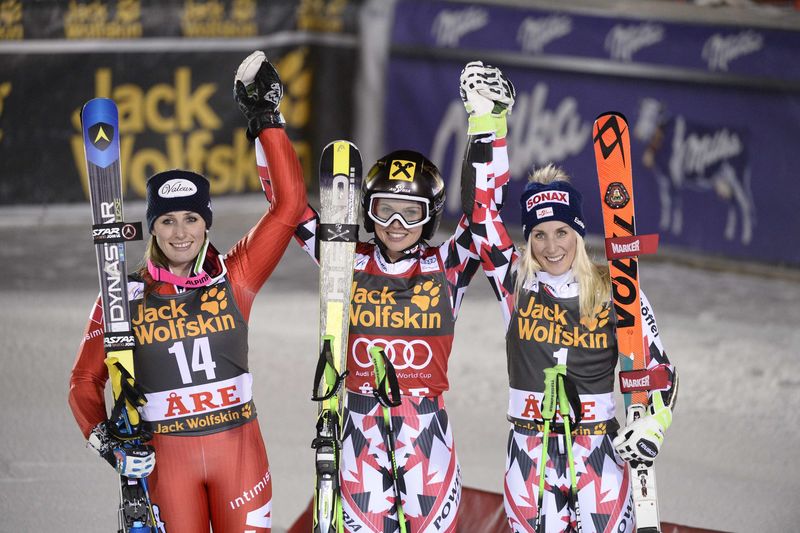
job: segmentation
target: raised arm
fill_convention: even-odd
[[[296,219],[294,235],[297,242],[315,262],[319,263],[317,240],[317,230],[319,223],[319,214],[310,204],[306,204],[300,216]],[[273,196],[271,172],[272,165],[270,156],[266,154],[260,143],[256,141],[256,160],[258,172],[266,198],[269,202],[273,202]]]
[[[448,284],[448,292],[454,319],[458,317],[460,307],[469,284],[480,264],[480,260],[471,233],[467,217],[462,215],[452,236],[439,246],[439,253],[442,259]]]
[[[278,109],[282,94],[282,86],[276,70],[267,60],[262,52],[255,52],[243,61],[236,74],[234,94],[237,103],[248,120],[247,137],[256,140],[257,150],[270,162],[266,164],[266,174],[271,195],[269,210],[243,238],[227,254],[226,263],[241,310],[247,316],[254,296],[277,265],[294,233],[297,221],[305,208],[307,201],[301,166],[284,129],[284,121]]]
[[[460,85],[462,99],[469,114],[468,143],[462,167],[462,206],[469,223],[473,241],[480,258],[483,269],[500,303],[505,322],[508,327],[514,304],[514,268],[518,255],[517,251],[501,217],[500,212],[510,177],[506,141],[506,115],[513,105],[514,97],[513,86],[498,69],[484,65],[480,62],[468,63],[462,72]]]

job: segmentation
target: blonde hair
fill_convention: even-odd
[[[579,310],[581,318],[591,318],[603,308],[610,300],[611,284],[608,269],[594,264],[587,252],[584,238],[570,227],[575,234],[576,240],[576,253],[571,267],[579,284]],[[535,278],[538,272],[544,270],[540,263],[534,258],[530,241],[533,236],[532,232],[527,243],[520,251],[520,257],[517,263],[517,269],[514,296],[517,303],[522,289],[525,285]],[[535,170],[529,176],[529,182],[536,182],[546,185],[554,181],[570,181],[569,176],[559,167],[550,163]]]
[[[555,181],[561,181],[570,182],[570,178],[562,168],[551,163],[548,164],[540,168],[532,170],[528,177],[528,181],[547,185]]]

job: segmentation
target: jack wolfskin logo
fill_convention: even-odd
[[[581,317],[580,323],[590,331],[595,331],[596,329],[604,327],[608,323],[610,308],[607,306],[598,306],[593,310],[591,318]]]
[[[213,315],[218,315],[220,311],[226,309],[228,304],[226,297],[226,293],[225,289],[218,289],[217,287],[213,287],[201,296],[202,305],[201,303],[201,310],[205,311]]]
[[[416,304],[421,311],[426,311],[431,307],[435,307],[438,305],[440,298],[440,285],[434,285],[434,281],[428,280],[421,284],[416,285],[413,290],[414,295],[411,299],[412,303]]]

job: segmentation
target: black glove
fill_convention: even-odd
[[[283,87],[279,76],[275,68],[266,58],[265,54],[260,51],[256,51],[243,60],[236,72],[234,88],[234,97],[239,107],[248,121],[247,135],[250,140],[255,139],[263,128],[276,127],[283,127],[285,121],[279,111],[279,106],[283,93]]]

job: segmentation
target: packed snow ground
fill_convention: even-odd
[[[654,306],[666,349],[681,374],[681,389],[674,421],[657,464],[661,512],[663,521],[726,531],[794,531],[800,521],[796,495],[800,490],[800,359],[796,354],[800,341],[800,276],[787,278],[700,269],[653,259],[642,261],[642,285]],[[45,531],[106,532],[116,530],[117,481],[110,468],[87,450],[66,403],[70,368],[98,288],[86,206],[62,206],[53,208],[0,208],[0,336],[5,344],[0,375],[0,426],[4,445],[0,451],[0,532]],[[316,408],[309,398],[317,355],[318,270],[294,243],[257,299],[250,322],[251,370],[255,378],[255,399],[273,473],[273,525],[276,532],[289,527],[311,498],[313,467],[312,441]],[[446,397],[466,486],[501,492],[507,434],[505,358],[501,314],[483,274],[479,272],[470,287],[456,329],[456,339],[450,363],[451,390]],[[216,200],[212,241],[225,250],[253,224],[263,206],[259,195]],[[143,205],[132,203],[127,206],[129,220],[142,220]],[[129,246],[130,263],[137,263],[143,248],[138,244]]]

